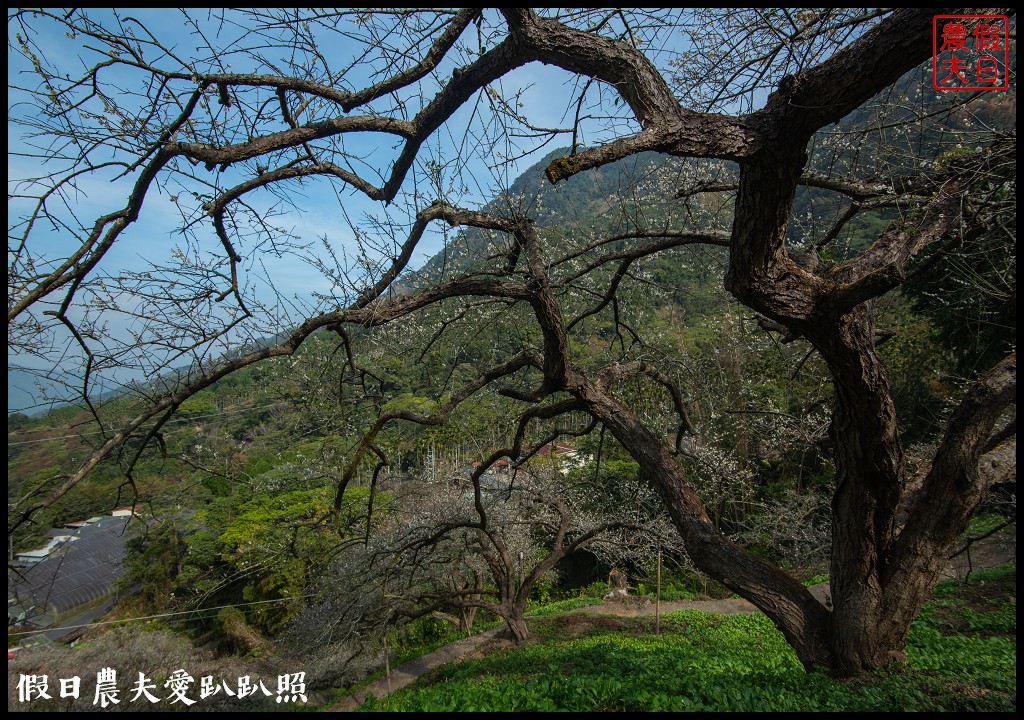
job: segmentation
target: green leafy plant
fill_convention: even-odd
[[[533,612],[542,644],[500,651],[482,659],[447,665],[417,685],[363,705],[363,711],[524,711],[625,712],[666,711],[801,712],[1005,711],[1014,709],[1016,688],[1015,603],[1005,599],[990,612],[972,611],[964,616],[986,634],[962,635],[936,620],[936,608],[960,605],[953,594],[933,600],[914,624],[908,639],[907,664],[855,682],[840,682],[822,673],[806,673],[778,630],[761,614],[722,616],[695,611],[673,612],[662,617],[662,634],[655,636],[650,618],[608,618],[593,620],[594,629],[583,638],[574,635],[587,620],[569,621],[557,614],[579,602],[563,601]],[[1014,583],[1015,568],[980,572],[977,583]],[[994,632],[1014,633],[1014,637],[996,636]],[[950,583],[954,593],[965,586]]]

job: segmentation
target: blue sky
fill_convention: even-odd
[[[364,216],[393,217],[404,210],[401,196],[389,209],[348,188],[319,183],[303,188],[286,214],[274,220],[279,227],[302,238],[309,250],[261,257],[270,271],[278,293],[294,306],[311,303],[311,292],[331,293],[330,281],[303,262],[303,255],[324,255],[325,240],[338,254],[356,252],[349,220],[360,222]],[[174,200],[182,191],[172,185],[160,185],[149,193],[138,222],[128,230],[104,259],[101,272],[140,271],[149,264],[167,262],[184,243],[180,231],[182,215]],[[564,127],[572,123],[563,115],[575,81],[567,74],[536,63],[505,76],[495,88],[506,97],[517,93],[533,124],[546,127]],[[556,144],[551,144],[520,160],[502,165],[498,156],[469,155],[455,200],[469,207],[487,201],[500,183],[509,182]],[[39,407],[40,397],[33,374],[24,370],[59,368],[58,374],[76,378],[81,357],[74,349],[42,359],[16,352],[8,347],[9,411]],[[40,173],[41,158],[20,154],[33,142],[13,119],[25,114],[18,91],[9,89],[8,149],[8,225],[13,228],[32,205],[26,200],[10,199],[25,187],[20,181]],[[81,223],[86,226],[99,216],[122,207],[135,177],[116,178],[113,173],[100,172],[81,178],[72,204]],[[452,156],[468,124],[478,132],[489,121],[485,103],[469,103],[438,131],[421,152],[421,160],[434,159],[443,162]],[[34,38],[47,63],[74,71],[95,64],[97,55],[86,49],[82,38],[69,38],[53,23],[46,32]],[[160,32],[166,46],[183,55],[191,54],[195,35],[179,10],[121,10],[122,18],[129,15]],[[347,147],[382,169],[396,153],[391,137],[367,136],[354,138]],[[75,244],[66,232],[33,233],[30,241],[37,255],[59,261]],[[9,22],[9,86],[36,85],[27,60],[12,49],[14,29]],[[102,331],[112,338],[125,337],[140,321],[116,314],[108,317]],[[222,33],[213,44],[231,47],[239,32],[218,26],[203,13],[196,21],[206,34]],[[417,267],[440,249],[443,239],[435,232],[423,241],[411,265]],[[250,263],[245,268],[255,296],[269,297],[260,263]],[[217,240],[206,227],[195,243],[195,253],[217,252]],[[106,375],[106,390],[140,377],[144,370]],[[109,79],[129,85],[139,79],[119,70]],[[337,42],[329,48],[332,56],[343,57],[353,49]],[[410,193],[424,173],[414,171],[402,189]],[[250,200],[266,209],[273,197],[264,192]],[[231,71],[245,72],[244,60],[234,55]],[[68,347],[67,334],[56,330],[57,347]],[[234,180],[229,169],[218,181],[221,186],[230,186]],[[88,11],[97,18],[110,18],[110,11]],[[530,140],[520,141],[528,148]]]

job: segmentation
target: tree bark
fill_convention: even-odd
[[[531,637],[531,633],[527,622],[523,613],[510,610],[505,617],[506,628],[511,635],[517,645],[522,645],[529,641]]]
[[[885,610],[885,565],[894,535],[896,514],[905,485],[904,456],[897,429],[896,414],[885,370],[874,348],[871,304],[858,307],[812,339],[830,368],[836,393],[830,435],[835,449],[836,487],[832,502],[833,535],[831,568],[832,602],[831,632],[835,674],[852,675],[904,660],[902,650],[909,625],[882,633]]]

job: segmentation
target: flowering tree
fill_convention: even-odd
[[[578,550],[588,549],[610,562],[650,560],[659,537],[671,543],[671,525],[650,489],[632,482],[632,491],[620,488],[631,499],[612,508],[601,508],[588,501],[594,487],[563,487],[535,464],[517,472],[492,473],[493,463],[480,463],[470,476],[423,483],[404,482],[397,506],[383,528],[370,539],[354,565],[350,556],[339,561],[351,571],[329,574],[326,604],[348,601],[346,594],[366,592],[364,585],[372,576],[387,622],[401,618],[415,618],[432,615],[452,622],[464,632],[471,630],[473,611],[482,608],[505,620],[508,633],[519,643],[531,637],[525,615],[530,594],[552,573],[559,562]],[[348,579],[356,574],[361,578],[356,590]]]
[[[1015,136],[991,139],[964,153],[940,130],[905,146],[935,151],[896,162],[884,144],[830,148],[829,128],[857,113],[872,117],[876,138],[913,127],[928,111],[919,85],[901,79],[930,59],[933,11],[776,10],[761,12],[480,9],[452,11],[251,11],[183,17],[194,51],[150,20],[80,10],[11,12],[8,33],[31,78],[15,89],[24,155],[36,162],[10,198],[18,215],[9,233],[9,345],[27,354],[79,358],[78,393],[100,422],[101,441],[79,469],[26,493],[9,507],[12,528],[74,487],[100,460],[132,438],[149,444],[187,398],[242,367],[294,353],[316,330],[333,329],[345,350],[352,327],[375,328],[443,308],[451,321],[508,310],[521,328],[512,347],[495,342],[490,365],[439,393],[430,406],[386,407],[349,457],[388,463],[379,432],[393,420],[439,426],[478,393],[497,387],[510,402],[519,427],[573,413],[585,414],[618,440],[662,499],[696,566],[760,607],[780,627],[804,664],[852,675],[900,661],[907,631],[970,515],[992,483],[1015,472],[1015,355],[1005,356],[961,394],[910,507],[903,507],[909,479],[887,371],[877,351],[874,301],[979,238],[1003,238],[1012,209]],[[806,341],[823,360],[835,390],[829,431],[837,480],[832,505],[832,609],[821,606],[796,580],[719,533],[679,460],[690,424],[680,387],[653,356],[592,358],[572,342],[589,317],[611,315],[615,334],[642,340],[622,315],[628,287],[649,260],[694,244],[728,249],[724,288],[790,341]],[[474,210],[458,207],[477,162],[518,155],[561,135],[571,146],[545,170],[552,184],[646,151],[730,163],[731,176],[680,185],[679,207],[697,194],[724,193],[730,226],[717,231],[679,219],[651,225],[635,206],[626,227],[603,237],[568,236],[553,244],[532,220],[529,203]],[[283,213],[302,206],[302,192],[322,185],[337,193],[341,218],[348,193],[408,209],[401,232],[386,222],[358,231],[344,254],[325,236],[317,246],[304,245]],[[412,281],[403,274],[434,225],[478,229],[490,238],[476,262]],[[98,401],[103,375],[115,366],[178,372],[142,389],[138,414],[111,431]],[[560,69],[569,80],[563,121],[538,118],[516,86],[537,63]],[[678,415],[677,433],[648,424],[618,390],[632,381],[660,388]],[[164,259],[137,228],[161,195],[181,220],[174,248]],[[793,212],[802,188],[829,195],[839,214],[818,236]],[[282,292],[281,259],[302,255],[327,282],[314,293]],[[881,208],[895,208],[895,220],[871,228],[866,242],[831,253],[845,227]],[[78,199],[97,182],[126,183],[120,201],[101,211]],[[57,28],[88,60],[67,67],[44,41]],[[146,268],[118,266],[118,249],[145,242]],[[910,110],[883,117],[864,109],[881,92],[883,106]],[[336,487],[341,499],[351,472]],[[357,52],[339,58],[341,44]]]

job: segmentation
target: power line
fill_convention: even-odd
[[[208,612],[222,609],[244,607],[265,604],[274,604],[290,602],[299,599],[311,598],[316,596],[311,595],[298,595],[293,597],[218,606],[210,608],[198,608],[193,610],[172,612],[153,615],[94,622],[89,624],[61,626],[57,628],[49,628],[37,630],[21,631],[15,631],[10,634],[28,636],[60,630],[68,630],[137,621],[143,621],[183,615],[193,615],[197,613]]]

